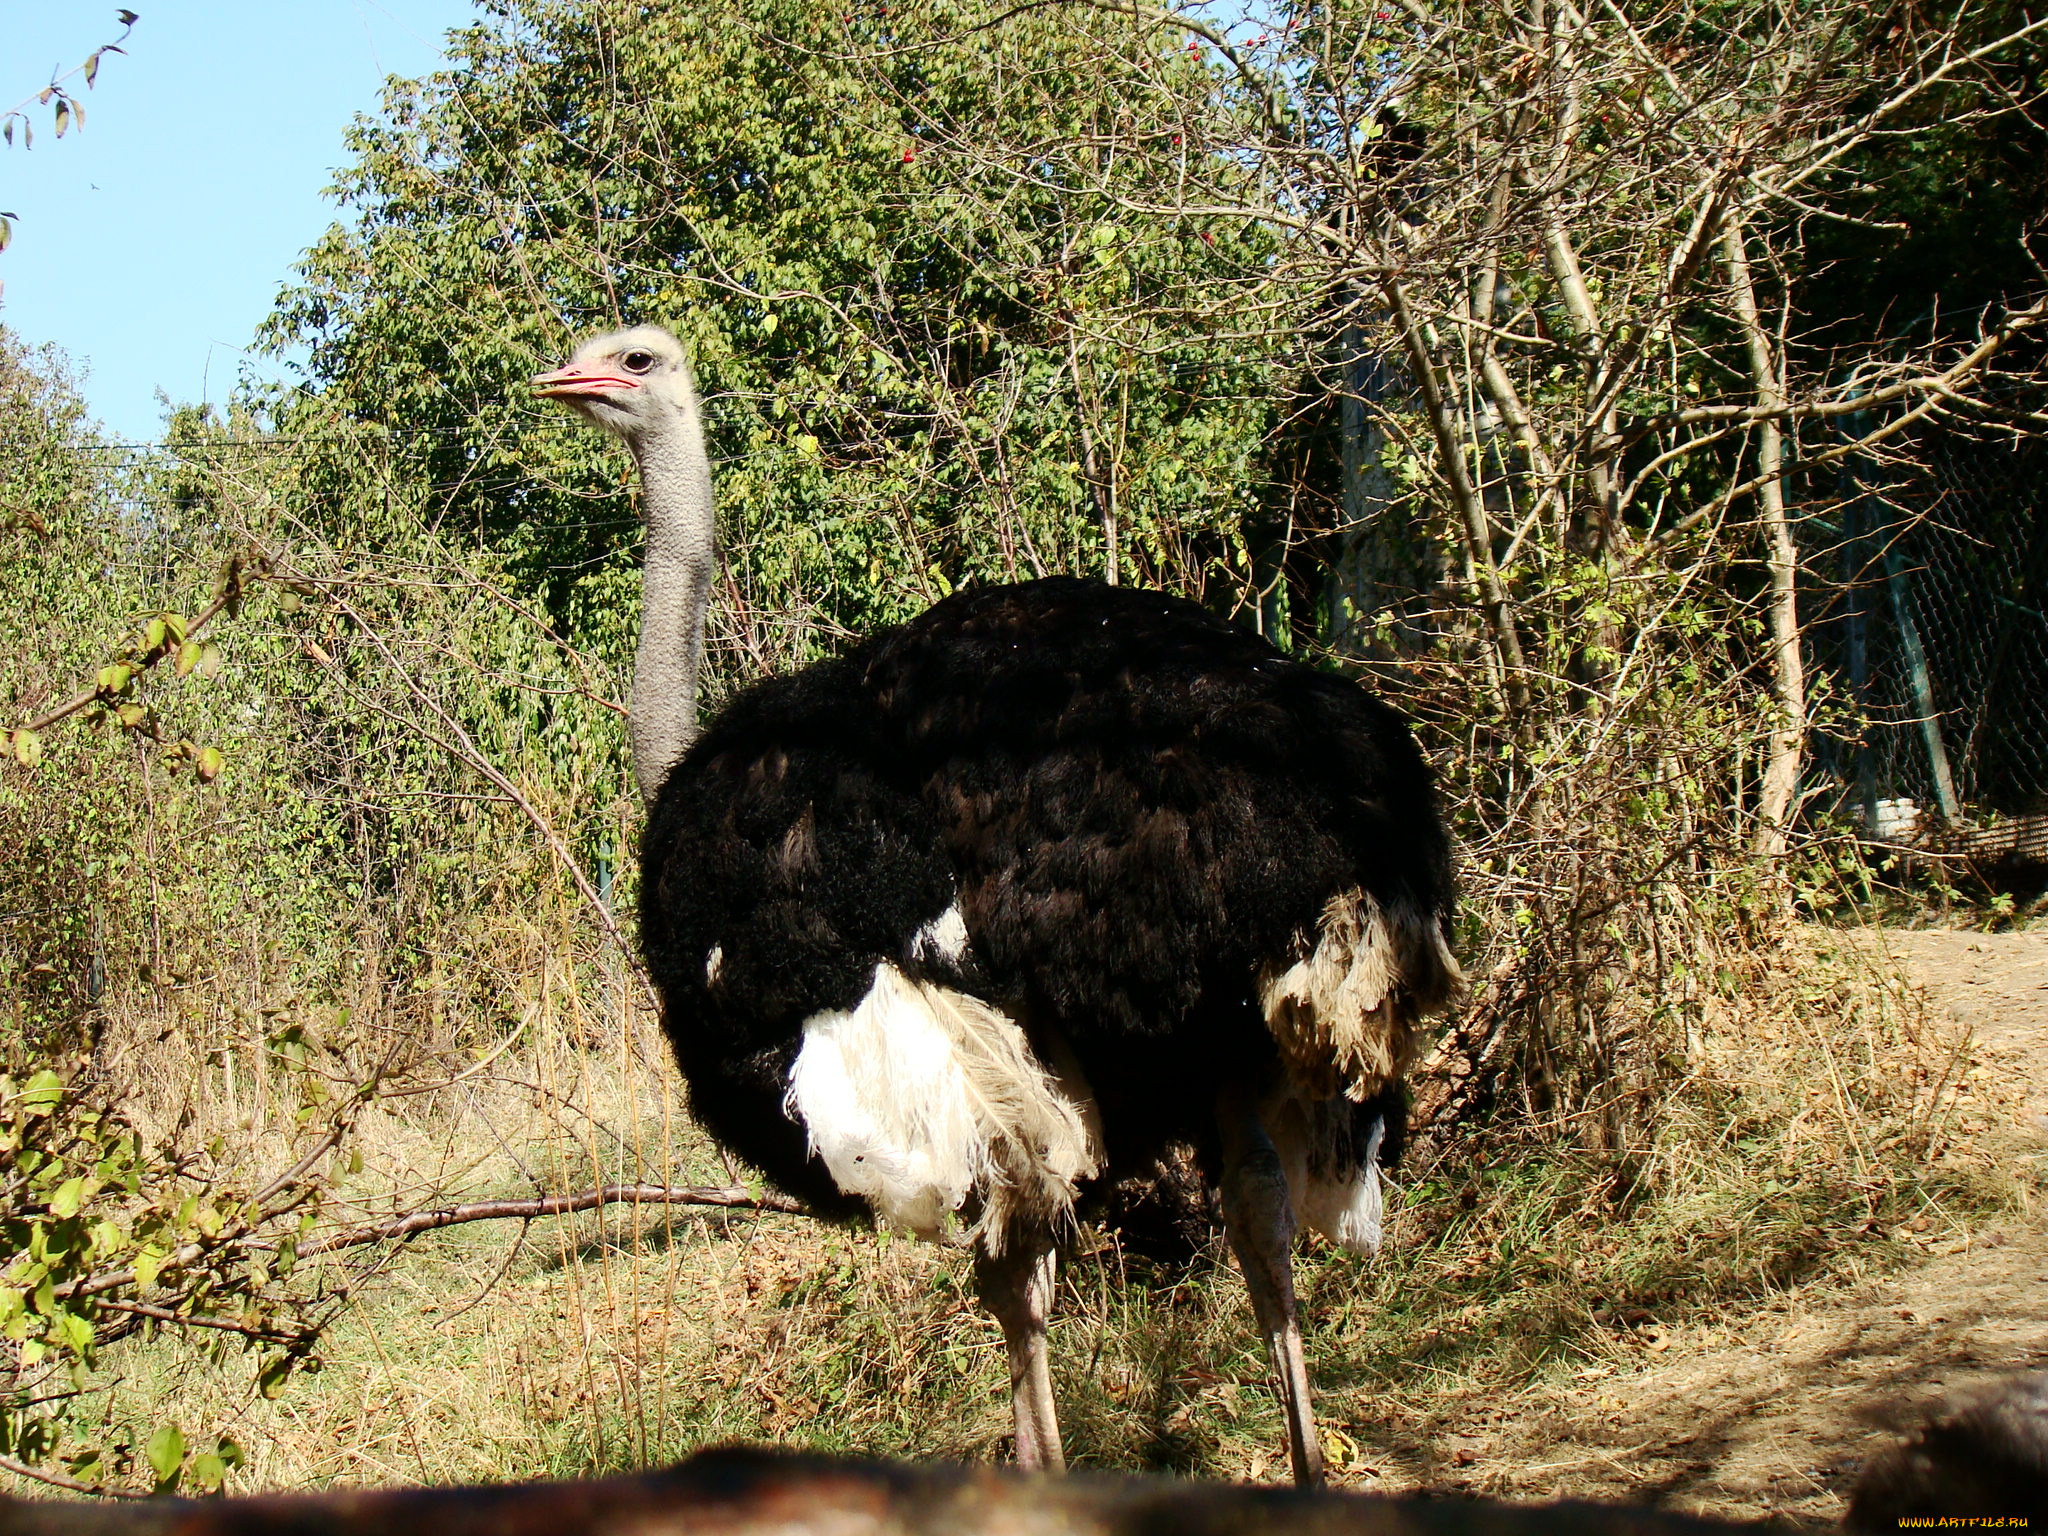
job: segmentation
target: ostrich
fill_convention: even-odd
[[[1171,1149],[1192,1146],[1220,1189],[1223,1216],[1276,1370],[1296,1481],[1322,1481],[1289,1258],[1298,1223],[1362,1253],[1376,1250],[1382,1217],[1377,1167],[1401,1128],[1401,1079],[1425,1016],[1448,1001],[1460,979],[1446,939],[1453,899],[1449,849],[1429,768],[1400,717],[1360,686],[1304,666],[1186,600],[1064,577],[964,591],[824,662],[748,686],[699,732],[695,710],[704,616],[717,558],[710,473],[691,370],[675,338],[645,325],[588,341],[533,387],[625,440],[641,472],[647,570],[630,721],[636,777],[650,807],[642,848],[641,937],[694,1116],[718,1142],[823,1214],[857,1215],[973,1248],[977,1293],[1001,1324],[1009,1359],[1018,1463],[1063,1467],[1045,1344],[1057,1246],[1084,1188],[1152,1170]]]

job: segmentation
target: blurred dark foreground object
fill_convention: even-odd
[[[0,1500],[0,1536],[431,1536],[860,1536],[1383,1536],[1699,1536],[1767,1528],[1696,1520],[1650,1510],[1588,1504],[1521,1505],[1405,1499],[1108,1475],[1044,1477],[984,1467],[895,1464],[740,1448],[707,1451],[666,1472],[589,1482],[261,1497],[210,1501],[163,1499],[118,1504]]]
[[[1909,1518],[1924,1528],[1937,1528],[1942,1519],[1959,1529],[1968,1521],[1989,1529],[1988,1522],[2004,1522],[2004,1528],[2048,1531],[2048,1372],[2022,1377],[1948,1407],[1900,1445],[1873,1459],[1865,1468],[1853,1495],[1846,1525],[1853,1532],[1895,1531]]]

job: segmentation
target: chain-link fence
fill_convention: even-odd
[[[1808,559],[1820,609],[1811,628],[1815,662],[1834,688],[1834,702],[1816,744],[1815,765],[1838,781],[1845,805],[1879,841],[1925,841],[1939,831],[2013,825],[2048,815],[2048,492],[2048,444],[1956,432],[1922,437],[1909,463],[1855,465],[1845,477],[1838,519],[1814,519]]]

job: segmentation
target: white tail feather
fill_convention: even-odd
[[[1375,1123],[1362,1156],[1353,1152],[1356,1162],[1334,1155],[1339,1148],[1324,1148],[1322,1157],[1311,1147],[1298,1181],[1290,1168],[1290,1191],[1297,1218],[1338,1246],[1367,1257],[1377,1253],[1382,1243],[1384,1211],[1378,1156],[1385,1128]],[[1312,1115],[1309,1122],[1314,1126],[1318,1117]]]
[[[1369,1167],[1342,1181],[1311,1175],[1295,1201],[1298,1219],[1338,1246],[1361,1255],[1372,1256],[1380,1250],[1383,1232],[1383,1196],[1377,1167]]]
[[[987,1002],[910,978],[883,962],[868,992],[853,1010],[819,1015],[808,1020],[785,1102],[842,1190],[866,1198],[879,1219],[934,1240],[947,1235],[948,1219],[974,1196],[980,1208],[959,1240],[977,1239],[998,1252],[1008,1230],[1021,1221],[1055,1222],[1071,1213],[1077,1181],[1096,1172],[1101,1158],[1087,1111],[1035,1060],[1018,1025]]]
[[[1385,1124],[1375,1122],[1362,1149],[1351,1135],[1351,1110],[1341,1099],[1311,1102],[1290,1098],[1266,1105],[1261,1115],[1284,1164],[1291,1204],[1297,1221],[1318,1231],[1331,1242],[1350,1251],[1369,1256],[1378,1252],[1383,1236],[1383,1199],[1378,1162]]]
[[[1297,1089],[1312,1098],[1342,1092],[1360,1103],[1405,1070],[1413,1053],[1420,1019],[1447,1003],[1463,979],[1434,915],[1402,902],[1384,909],[1369,892],[1354,890],[1331,898],[1310,947],[1304,936],[1299,954],[1289,966],[1263,968],[1258,979],[1261,1006]]]

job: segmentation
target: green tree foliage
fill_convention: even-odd
[[[273,344],[310,346],[319,407],[380,424],[411,475],[435,487],[421,513],[438,528],[469,530],[500,550],[564,623],[622,655],[632,610],[635,528],[616,452],[524,396],[523,378],[559,359],[574,334],[625,320],[664,322],[688,338],[706,393],[722,503],[749,669],[788,653],[788,637],[744,615],[806,611],[830,629],[861,628],[916,610],[963,580],[1057,569],[1152,571],[1181,560],[1186,539],[1232,523],[1247,461],[1266,426],[1266,349],[1217,321],[1224,267],[1250,259],[1256,231],[1225,240],[1187,220],[1131,220],[1115,194],[1166,173],[1174,146],[1127,157],[1092,188],[993,170],[979,180],[932,173],[925,153],[938,131],[1001,121],[1003,140],[1084,141],[1109,107],[1091,87],[1100,31],[1129,23],[1081,12],[1019,19],[1033,73],[1013,84],[987,69],[983,37],[944,4],[839,12],[782,0],[643,7],[549,0],[509,7],[457,36],[450,70],[394,89],[383,117],[357,126],[339,192],[358,216],[318,245],[267,331]]]
[[[115,530],[93,526],[109,489],[82,403],[62,359],[50,348],[31,354],[8,332],[0,331],[0,533],[7,555],[0,563],[0,602],[14,619],[9,720],[26,716],[72,679],[104,663],[97,644],[106,616],[94,601],[92,578],[117,552]],[[0,813],[9,823],[9,881],[25,907],[52,912],[55,922],[9,929],[17,970],[12,991],[12,1039],[29,1048],[46,1047],[63,1031],[90,989],[91,904],[74,900],[79,883],[97,874],[118,844],[119,833],[87,808],[29,803],[21,778],[41,767],[48,750],[36,732],[11,735],[8,754],[19,777],[0,786]]]
[[[84,406],[64,361],[52,348],[29,354],[13,334],[0,328],[0,530],[47,533],[53,519],[78,506],[93,485],[87,460],[80,450],[93,446]]]

